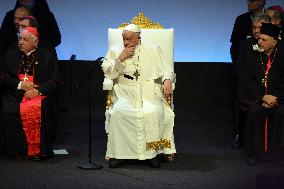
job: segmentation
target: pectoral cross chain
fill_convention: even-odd
[[[138,72],[138,71],[137,69],[133,75],[134,77],[135,75],[136,80],[137,82],[137,80],[140,75]]]

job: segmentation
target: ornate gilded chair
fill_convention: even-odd
[[[110,47],[115,44],[123,42],[122,37],[122,31],[124,27],[131,23],[135,24],[139,26],[141,30],[141,39],[142,43],[147,42],[159,46],[164,54],[166,60],[170,62],[174,68],[174,29],[172,28],[168,29],[164,29],[164,27],[158,23],[153,22],[147,17],[145,17],[143,13],[140,13],[135,17],[128,23],[124,23],[120,25],[118,29],[110,28],[108,30],[108,46]],[[105,112],[106,117],[105,128],[108,134],[109,116],[109,110],[112,104],[111,99],[111,92],[113,85],[112,79],[104,78],[103,89],[107,91],[106,110],[106,114]],[[173,97],[166,100],[172,106]],[[173,158],[173,156],[169,158]],[[174,90],[174,85],[173,88]]]

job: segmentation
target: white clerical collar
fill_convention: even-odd
[[[36,49],[33,49],[33,50],[27,53],[26,52],[26,56],[30,56]]]

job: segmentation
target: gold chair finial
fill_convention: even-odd
[[[120,29],[122,29],[128,25],[128,24],[132,24],[131,23],[136,25],[142,29],[164,29],[164,27],[158,23],[156,23],[152,22],[150,18],[146,17],[143,12],[139,12],[137,16],[132,19],[129,23],[124,23],[119,26]]]

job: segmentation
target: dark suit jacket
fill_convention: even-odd
[[[55,89],[56,85],[56,81],[58,81],[58,73],[57,64],[55,59],[50,52],[43,49],[38,49],[37,59],[39,63],[34,65],[34,83],[39,85],[38,91],[44,95],[48,95]],[[4,64],[2,65],[1,72],[2,84],[4,88],[4,93],[6,92],[12,94],[21,92],[17,88],[19,83],[18,74],[19,67],[22,61],[21,54],[18,48],[8,52],[4,57]]]
[[[240,42],[248,38],[246,37],[248,36],[252,36],[252,26],[251,13],[249,12],[243,14],[238,16],[235,21],[233,29],[231,36],[230,43],[231,41],[231,46],[230,50],[231,56],[233,63],[235,63],[237,59],[238,55],[238,51]]]
[[[39,24],[39,28],[40,40],[44,41],[50,44],[50,46],[53,48],[52,52],[55,52],[54,56],[58,56],[56,54],[55,47],[58,46],[61,42],[61,34],[57,23],[55,18],[53,14],[50,10],[46,1],[47,0],[36,0],[35,3],[34,7],[32,9],[33,15],[36,19]],[[7,12],[2,23],[0,30],[0,54],[5,54],[8,50],[11,44],[16,43],[18,40],[17,33],[15,28],[13,19],[15,10],[20,6],[19,1],[20,0],[17,0],[14,10],[11,10]]]
[[[246,51],[251,51],[253,48],[257,43],[257,39],[253,38],[255,37],[251,37],[244,40],[239,43],[239,48],[237,49],[244,49],[242,50],[246,49]],[[236,59],[236,64],[234,64],[234,71],[236,72],[237,76],[238,79],[239,77],[240,67],[241,67],[240,63],[241,63],[239,59],[243,58],[239,56],[243,56],[239,54]]]
[[[258,51],[254,50],[248,46],[244,47],[244,46],[240,49],[238,63],[240,66],[239,94],[242,105],[247,106],[256,103],[261,102],[262,97],[265,95],[265,88],[262,82],[263,77],[264,79],[264,70],[261,59],[261,55]],[[277,53],[272,63],[268,76],[268,94],[275,95],[278,99],[279,103],[283,103],[284,97],[284,42],[278,42],[277,47]],[[268,62],[262,62],[266,65]]]

